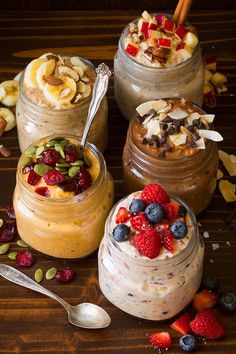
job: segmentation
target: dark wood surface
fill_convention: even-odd
[[[76,270],[76,277],[72,283],[61,286],[53,280],[49,282],[45,280],[41,284],[64,298],[72,304],[76,304],[82,301],[94,302],[104,307],[112,317],[112,324],[108,329],[91,331],[76,328],[69,324],[64,309],[54,301],[32,291],[14,285],[0,277],[0,353],[78,353],[85,354],[92,353],[117,354],[154,353],[158,352],[147,342],[146,334],[155,331],[168,330],[170,322],[157,323],[137,320],[115,308],[103,296],[99,290],[97,276],[97,256],[95,255],[80,261],[66,262]],[[138,11],[96,11],[86,12],[66,11],[42,12],[36,11],[12,12],[1,11],[0,16],[0,81],[13,78],[33,58],[44,52],[52,51],[78,54],[89,58],[96,64],[103,60],[112,67],[112,62],[121,30],[131,19],[139,15]],[[223,10],[213,11],[192,12],[190,20],[198,29],[204,54],[215,54],[218,59],[218,70],[226,74],[229,80],[229,92],[219,97],[217,101],[217,107],[208,111],[216,114],[215,126],[225,138],[219,147],[230,153],[236,153],[236,119],[235,115],[236,105],[235,97],[236,79],[236,11]],[[220,278],[221,290],[236,290],[236,277],[235,273],[236,261],[236,220],[227,225],[225,221],[232,208],[223,199],[217,189],[211,205],[197,218],[202,225],[201,231],[208,231],[211,237],[205,240],[206,248],[204,274],[216,274]],[[127,129],[127,123],[118,110],[113,96],[113,82],[111,82],[108,90],[109,106],[109,145],[105,155],[108,167],[112,174],[115,182],[116,200],[122,196],[122,177],[121,156]],[[16,129],[2,136],[0,142],[11,148],[12,156],[8,158],[0,157],[0,215],[4,218],[6,205],[11,201],[15,183],[15,175],[17,162],[20,155]],[[225,340],[200,342],[197,353],[222,354],[236,354],[236,315],[223,315],[223,320],[227,327],[227,335]],[[37,264],[31,269],[22,271],[32,277],[36,267],[47,269],[52,266],[63,267],[65,262],[48,258],[37,253]],[[169,354],[181,353],[178,343],[179,335],[171,330],[175,342]],[[0,256],[0,262],[15,265],[5,256]],[[211,245],[216,241],[221,247],[214,252]],[[17,244],[13,243],[12,250],[18,250]],[[228,240],[231,245],[225,244]]]

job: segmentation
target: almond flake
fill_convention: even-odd
[[[200,116],[208,123],[212,123],[215,117],[215,115],[213,114],[207,114]]]
[[[186,143],[187,136],[185,134],[177,133],[179,134],[170,135],[169,137],[172,143],[174,143],[175,146],[178,146]]]
[[[222,135],[215,131],[202,129],[200,129],[199,128],[198,133],[200,137],[208,139],[214,141],[219,142],[217,141],[222,141],[223,139]]]
[[[210,238],[209,232],[205,231],[203,233],[203,237],[206,239]]]
[[[205,149],[205,143],[204,138],[202,138],[198,139],[196,142],[195,140],[196,146],[196,148],[199,149]]]
[[[195,119],[199,119],[201,117],[199,113],[197,112],[192,113],[190,116],[187,117],[187,121],[189,125],[192,125],[192,123]]]
[[[45,78],[44,76],[44,79],[49,85],[54,86],[59,86],[63,84],[63,80],[57,77],[53,76],[48,76]]]
[[[220,248],[220,245],[217,243],[213,243],[212,246],[213,251],[214,251]]]
[[[228,172],[230,176],[235,176],[236,174],[236,164],[233,163],[230,158],[229,154],[228,154],[221,150],[218,151],[220,160],[222,161],[224,166]]]
[[[60,94],[60,98],[64,98],[64,97],[68,96],[68,95],[71,91],[72,90],[68,87],[64,89],[63,89]]]
[[[226,243],[228,246],[232,246],[231,245],[230,241],[226,241]]]
[[[167,114],[173,119],[180,120],[181,120],[187,117],[188,115],[188,113],[187,112],[183,110],[178,107],[176,108],[172,111]]]

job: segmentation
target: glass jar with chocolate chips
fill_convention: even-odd
[[[215,115],[207,114],[197,106],[183,98],[181,99],[171,99],[151,101],[146,102],[137,107],[137,117],[131,121],[128,132],[123,154],[124,188],[129,193],[143,188],[143,186],[149,183],[160,183],[167,191],[180,197],[186,201],[191,207],[195,213],[198,213],[207,207],[211,200],[216,186],[216,178],[218,163],[218,154],[217,141],[223,140],[222,136],[212,128],[212,123]]]

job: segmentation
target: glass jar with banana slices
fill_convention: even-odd
[[[21,151],[24,151],[33,142],[50,134],[72,134],[81,136],[83,131],[91,98],[91,94],[96,75],[93,64],[89,60],[70,55],[62,55],[47,53],[38,58],[31,61],[26,68],[20,78],[19,93],[19,97],[16,109],[16,116],[19,142]],[[88,140],[93,143],[103,152],[107,144],[107,100],[105,96],[102,102],[90,129]]]

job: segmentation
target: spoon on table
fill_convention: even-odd
[[[103,63],[101,63],[97,68],[95,71],[97,75],[93,88],[92,94],[92,98],[89,106],[88,113],[83,133],[80,145],[80,149],[84,151],[87,136],[92,122],[96,113],[98,111],[101,101],[105,95],[108,87],[108,84],[109,78],[112,74],[108,66],[107,66]]]
[[[37,283],[27,276],[21,272],[14,268],[8,265],[0,264],[0,275],[1,275],[8,280],[14,283],[30,289],[48,296],[57,301],[66,309],[70,323],[76,326],[88,329],[97,329],[104,328],[110,325],[111,319],[107,312],[100,307],[94,304],[90,303],[82,303],[78,305],[74,306],[71,305],[64,300],[58,296]]]

